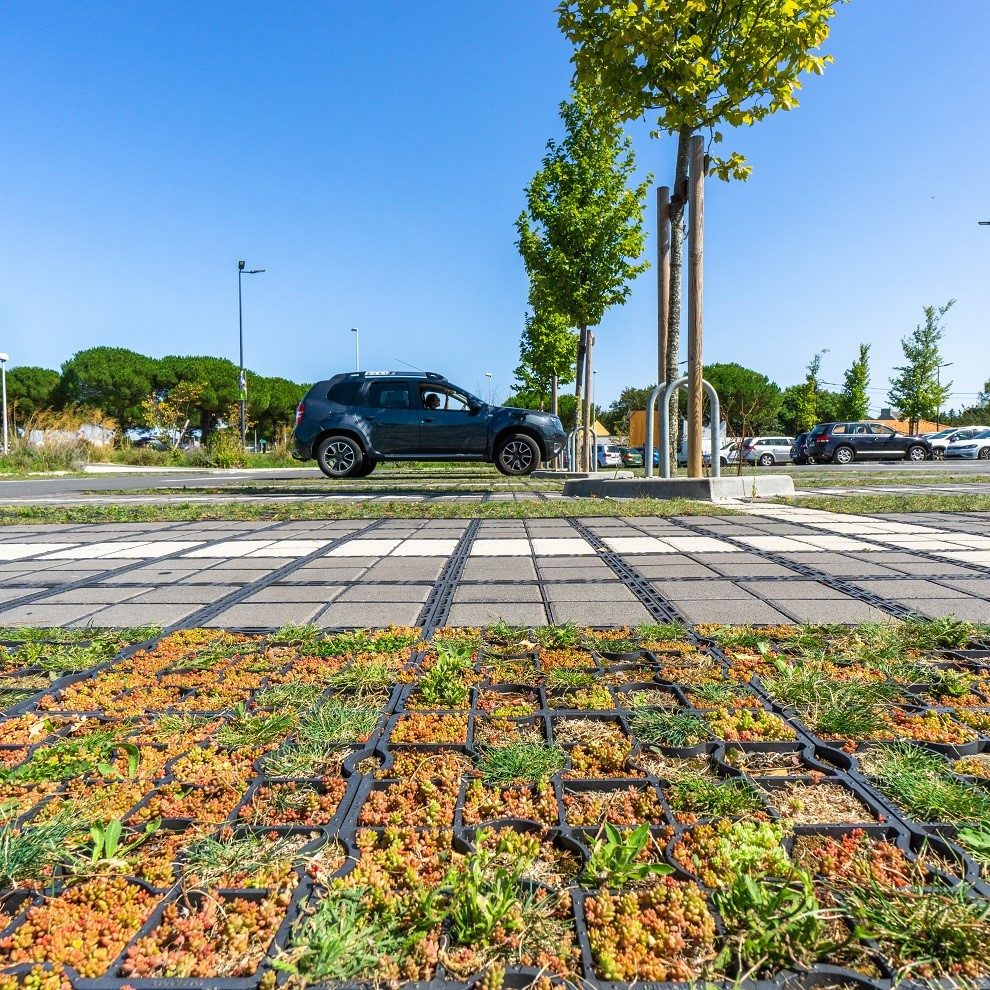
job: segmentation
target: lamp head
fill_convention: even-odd
[[[5,352],[0,352],[0,363],[6,363],[9,359],[9,355]]]
[[[245,261],[243,260],[239,260],[238,263],[238,269],[239,271],[243,271],[245,267]]]

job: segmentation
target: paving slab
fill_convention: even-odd
[[[239,628],[264,627],[307,623],[316,616],[322,606],[316,603],[282,603],[265,605],[264,609],[259,609],[257,605],[245,604],[234,605],[203,624],[212,628]]]

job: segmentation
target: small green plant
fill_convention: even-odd
[[[396,672],[394,667],[385,660],[365,660],[349,665],[327,677],[327,686],[340,691],[351,691],[361,694],[378,692],[390,688],[396,682]]]
[[[643,882],[652,877],[671,873],[674,869],[666,864],[645,862],[642,857],[652,840],[648,824],[643,824],[631,831],[624,833],[607,821],[603,827],[604,835],[596,838],[590,845],[590,854],[582,880],[586,883],[612,887],[623,887]]]
[[[290,645],[297,646],[307,652],[315,647],[323,632],[315,625],[307,624],[305,625],[287,625],[282,627],[268,637],[267,642],[273,645]]]
[[[983,864],[990,865],[990,828],[984,825],[974,827],[963,827],[958,830],[956,836],[957,842],[964,847],[969,854]]]
[[[755,787],[747,781],[737,779],[717,780],[699,776],[684,776],[670,787],[670,803],[673,810],[705,817],[741,816],[751,812],[764,809],[764,804]]]
[[[438,656],[430,668],[420,679],[416,694],[418,699],[429,706],[440,709],[454,709],[462,707],[469,697],[469,689],[464,680],[465,673],[470,669],[471,661],[470,652],[457,648],[453,649],[445,644],[438,648]]]
[[[513,914],[519,913],[522,899],[521,878],[532,864],[524,858],[517,861],[509,868],[495,860],[494,853],[482,848],[474,851],[463,865],[448,876],[448,886],[451,891],[447,911],[451,926],[450,930],[452,939],[456,944],[467,945],[484,944],[499,927],[504,925]]]
[[[704,722],[696,716],[673,712],[657,711],[637,711],[631,716],[630,726],[634,733],[645,743],[675,747],[694,746],[709,738],[708,729]]]
[[[145,824],[145,829],[129,842],[122,842],[123,826],[121,820],[114,820],[105,824],[94,824],[90,829],[92,844],[89,863],[119,867],[126,865],[126,855],[146,841],[157,831],[161,823],[159,818]]]
[[[827,942],[827,914],[815,896],[812,875],[804,870],[794,869],[789,879],[757,878],[740,874],[728,888],[713,895],[713,901],[722,918],[727,931],[726,943],[716,961],[717,966],[743,978],[772,973],[786,966],[796,965],[805,966],[821,955],[840,947]]]
[[[593,674],[570,668],[554,668],[547,673],[547,686],[563,688],[584,688],[593,686],[596,682]]]
[[[485,642],[504,647],[515,646],[529,642],[531,634],[527,627],[513,626],[499,620],[487,628],[484,636]]]
[[[564,649],[578,646],[581,641],[581,632],[573,622],[557,626],[545,626],[537,628],[534,632],[534,638],[541,647],[548,649]]]
[[[66,844],[74,832],[74,828],[67,818],[60,817],[39,825],[16,828],[9,824],[0,826],[0,890],[11,888],[25,881],[40,879],[46,869],[55,865],[64,856]]]
[[[219,745],[231,748],[261,746],[281,740],[291,732],[296,721],[296,715],[288,713],[251,715],[245,711],[243,705],[239,705],[235,711],[234,718],[226,722],[216,734],[216,740]]]
[[[298,744],[310,741],[318,741],[324,743],[338,743],[360,741],[365,738],[374,730],[381,716],[380,707],[370,701],[366,703],[349,702],[331,698],[321,704],[303,718],[296,730],[295,736]]]
[[[677,624],[670,623],[666,624],[642,624],[636,628],[636,636],[643,641],[661,641],[682,640],[687,638],[687,629]]]
[[[520,743],[498,747],[485,747],[482,751],[478,769],[487,784],[501,784],[520,780],[543,781],[566,767],[566,755],[560,747],[541,744]]]
[[[271,686],[260,690],[255,696],[255,704],[262,709],[302,711],[312,706],[320,696],[322,690],[319,685],[296,682],[289,682]]]

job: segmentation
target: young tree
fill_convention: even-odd
[[[588,400],[592,378],[594,330],[610,306],[624,303],[630,292],[629,283],[649,266],[638,261],[644,249],[643,216],[649,180],[632,188],[627,185],[636,165],[630,142],[615,121],[592,113],[587,98],[579,91],[559,108],[566,132],[562,142],[549,141],[542,166],[526,189],[527,208],[517,220],[518,246],[530,278],[531,301],[537,312],[556,313],[579,332],[575,381],[580,421],[584,428],[581,463],[587,469],[591,418]]]
[[[560,386],[574,381],[575,356],[577,337],[565,318],[554,312],[537,309],[533,315],[526,314],[520,349],[520,363],[515,372],[517,378],[525,389],[549,394],[549,410],[556,416],[559,412],[558,392]]]
[[[186,438],[202,398],[204,385],[187,382],[180,382],[167,390],[162,390],[152,393],[143,404],[142,424],[152,430],[157,437],[177,449]]]
[[[823,352],[819,352],[813,356],[807,367],[806,379],[796,390],[793,396],[792,412],[794,429],[798,432],[803,432],[811,429],[818,422],[820,393],[819,376]]]
[[[723,142],[722,128],[750,125],[774,113],[795,108],[802,74],[821,74],[832,57],[814,54],[825,43],[838,0],[659,0],[604,3],[599,0],[562,0],[558,8],[559,27],[576,48],[573,57],[577,80],[605,112],[625,121],[656,113],[657,134],[666,133],[678,138],[670,217],[671,233],[668,334],[664,363],[668,382],[679,377],[680,312],[683,259],[683,230],[690,137],[697,132],[708,132],[712,146]],[[750,169],[741,153],[711,159],[711,171],[721,178],[747,179]]]
[[[838,418],[848,420],[860,420],[867,417],[869,410],[869,397],[868,393],[870,381],[869,358],[870,344],[860,343],[858,357],[845,373],[843,389],[838,409]]]
[[[161,384],[167,390],[182,382],[201,386],[196,416],[204,444],[220,420],[229,421],[239,401],[238,368],[230,360],[209,356],[171,356],[161,359]],[[252,376],[248,373],[249,383]]]
[[[602,412],[599,418],[604,425],[615,435],[627,434],[629,429],[630,415],[633,411],[645,411],[649,396],[654,386],[650,385],[642,388],[629,386],[623,389],[617,399],[613,401],[608,409]]]
[[[62,404],[101,411],[115,420],[122,432],[140,424],[143,419],[143,403],[159,383],[160,364],[156,360],[123,348],[99,346],[78,352],[62,366],[62,376],[58,391]]]
[[[907,363],[894,369],[897,373],[890,381],[889,400],[910,423],[911,434],[917,432],[919,420],[935,417],[951,391],[951,382],[940,385],[938,369],[942,362],[940,345],[945,333],[943,319],[956,301],[951,300],[941,307],[924,306],[925,322],[916,326],[912,336],[902,339],[901,346]]]
[[[58,372],[45,368],[30,366],[16,366],[7,373],[7,395],[12,424],[15,431],[18,421],[22,424],[37,412],[51,408],[56,404],[57,392],[61,378]]]

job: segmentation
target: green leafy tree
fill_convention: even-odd
[[[831,56],[816,54],[825,42],[839,0],[633,0],[606,4],[598,0],[563,0],[558,7],[559,27],[575,47],[573,58],[577,82],[604,113],[626,121],[655,115],[656,134],[677,135],[677,149],[671,208],[672,237],[670,261],[668,347],[663,359],[668,382],[678,378],[683,247],[683,225],[690,139],[696,132],[707,132],[712,146],[724,141],[722,128],[748,126],[778,111],[795,109],[802,75],[822,73]],[[747,178],[751,170],[740,153],[711,158],[711,170],[721,178]]]
[[[859,344],[859,356],[845,373],[843,389],[837,413],[839,419],[852,420],[860,420],[867,417],[869,410],[869,392],[870,379],[869,358],[870,344],[863,343]]]
[[[181,382],[200,386],[198,405],[196,413],[197,423],[204,441],[214,432],[220,422],[236,422],[236,409],[240,396],[238,385],[238,367],[226,359],[209,356],[171,356],[161,359],[160,384],[166,391]],[[249,396],[252,388],[252,376],[248,374]]]
[[[517,220],[518,246],[530,278],[531,301],[537,312],[556,313],[579,333],[575,380],[580,422],[585,426],[581,463],[588,467],[589,394],[592,377],[594,328],[598,326],[609,307],[626,302],[632,280],[649,266],[639,260],[644,248],[643,218],[648,181],[631,188],[627,185],[636,167],[631,143],[614,120],[594,115],[586,97],[579,91],[559,108],[566,132],[562,142],[549,141],[542,166],[526,189],[527,208]]]
[[[515,372],[517,379],[527,391],[547,394],[549,410],[554,414],[558,413],[558,386],[573,382],[574,376],[577,335],[568,324],[567,319],[554,312],[537,309],[535,313],[526,315],[520,348],[520,363]],[[541,403],[540,409],[548,408]]]
[[[166,390],[162,389],[151,394],[144,403],[142,425],[150,429],[156,437],[169,444],[176,450],[186,438],[200,403],[204,386],[187,382],[180,382]]]
[[[249,380],[248,400],[249,404],[249,418],[265,438],[285,442],[288,431],[294,423],[296,409],[300,401],[309,389],[309,385],[300,384],[281,377],[251,376]]]
[[[160,363],[154,359],[123,348],[101,346],[80,351],[62,365],[62,374],[58,392],[62,404],[100,411],[115,420],[122,432],[139,425],[144,419],[143,403],[159,383]]]
[[[938,368],[942,362],[941,345],[945,333],[944,318],[956,301],[952,299],[942,307],[924,306],[925,323],[917,325],[912,335],[902,339],[901,344],[906,364],[894,368],[896,374],[890,381],[889,400],[910,423],[910,433],[916,433],[920,419],[934,419],[951,392],[951,382],[939,385]]]
[[[50,369],[32,366],[19,366],[11,369],[7,374],[7,393],[9,410],[13,427],[24,423],[37,412],[53,408],[56,404],[60,378],[59,373]]]
[[[822,359],[822,351],[813,356],[807,367],[806,381],[800,386],[794,397],[794,426],[798,432],[803,432],[811,429],[818,422],[820,385],[819,378]]]
[[[719,397],[722,417],[729,431],[736,436],[751,435],[772,428],[780,408],[782,397],[781,388],[762,373],[734,363],[713,363],[705,367],[705,377],[713,386]]]
[[[502,405],[515,408],[536,409],[541,409],[541,403],[546,403],[546,393],[536,392],[520,389],[501,403]],[[560,394],[558,401],[558,415],[565,430],[569,431],[573,429],[576,423],[576,408],[577,400],[574,394]]]

